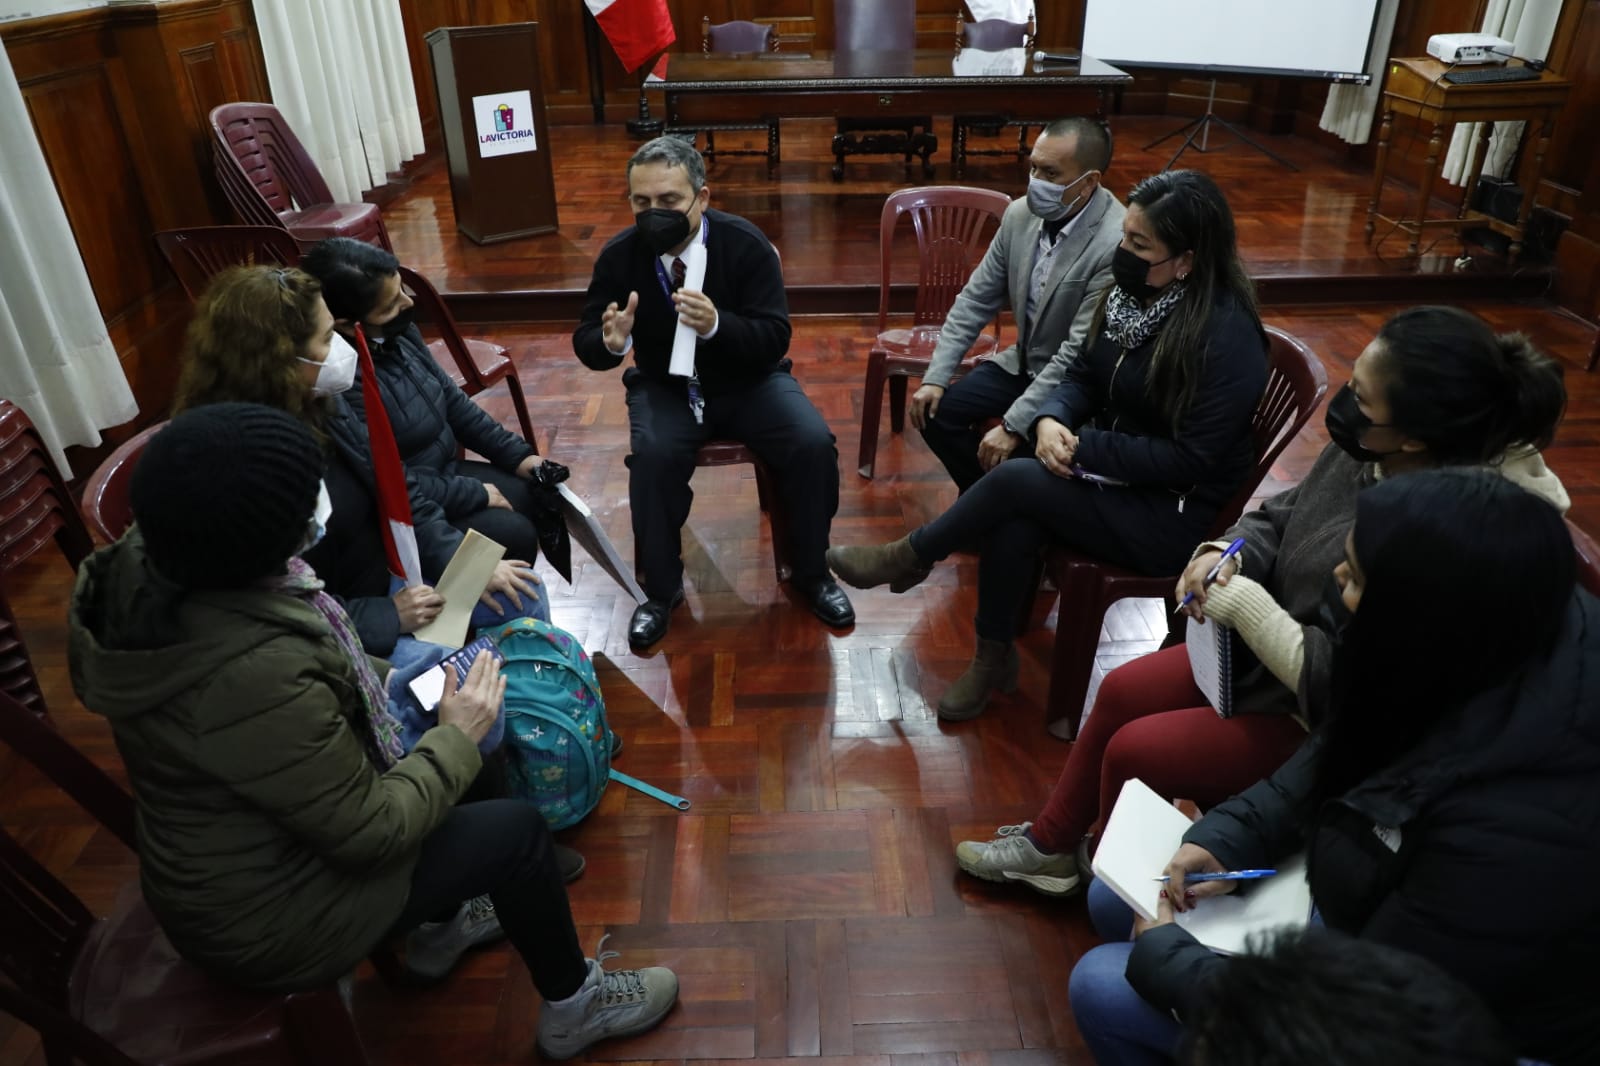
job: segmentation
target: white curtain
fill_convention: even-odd
[[[0,396],[19,405],[35,424],[64,477],[72,476],[63,451],[68,446],[101,444],[100,429],[130,421],[138,409],[103,321],[72,231],[38,140],[7,53],[0,41],[0,166],[0,303]]]
[[[423,137],[398,0],[256,0],[254,5],[273,101],[304,144],[337,202],[358,203],[362,192],[385,182],[386,174],[423,151]]]
[[[1513,55],[1520,59],[1546,59],[1560,13],[1562,0],[1489,0],[1481,31],[1513,42]],[[1463,123],[1455,126],[1442,171],[1445,178],[1453,184],[1464,186],[1474,171],[1482,123]],[[1496,123],[1488,148],[1488,161],[1483,172],[1498,177],[1504,177],[1513,161],[1525,124],[1520,122]]]
[[[1370,138],[1372,125],[1378,108],[1399,0],[1382,0],[1378,10],[1371,52],[1368,59],[1367,72],[1371,78],[1368,85],[1336,84],[1330,87],[1319,126],[1351,144],[1365,144]]]

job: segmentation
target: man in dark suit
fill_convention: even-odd
[[[834,436],[789,371],[790,324],[778,255],[766,237],[746,219],[710,209],[703,159],[691,144],[664,136],[642,146],[628,162],[627,177],[635,224],[608,241],[597,260],[574,341],[575,354],[590,369],[611,370],[632,353],[634,364],[623,373],[630,421],[630,506],[648,600],[634,611],[628,636],[634,648],[650,647],[666,633],[671,609],[683,601],[680,531],[689,514],[696,452],[710,438],[735,439],[747,445],[773,470],[790,524],[787,532],[794,582],[818,617],[831,626],[849,626],[855,619],[849,600],[831,577],[824,561],[831,520],[837,508],[839,475]],[[695,331],[693,365],[674,375],[669,366],[680,321]],[[703,254],[706,271],[698,288],[685,284],[691,262]]]
[[[1038,409],[1091,339],[1091,325],[1102,294],[1112,285],[1111,260],[1120,241],[1125,208],[1102,183],[1111,159],[1111,137],[1103,122],[1077,116],[1046,125],[1030,153],[1028,195],[1012,202],[988,251],[947,314],[928,369],[910,404],[910,418],[964,493],[986,471],[1015,454],[1032,454],[1028,435]],[[1018,341],[956,380],[959,364],[981,332],[1007,306],[1016,318]],[[984,422],[997,417],[1001,423],[985,431]]]

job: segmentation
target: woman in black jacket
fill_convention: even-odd
[[[368,339],[381,393],[403,462],[424,495],[436,502],[456,529],[474,529],[505,547],[508,558],[535,560],[540,545],[528,479],[541,461],[531,443],[505,429],[465,394],[435,361],[413,321],[413,303],[401,285],[396,256],[382,248],[349,238],[331,238],[319,243],[305,255],[300,267],[323,283],[323,296],[341,334],[352,337],[355,324],[361,324]],[[356,413],[364,418],[362,390],[352,387],[344,397]],[[460,460],[457,452],[464,445],[489,461]]]
[[[1575,556],[1565,522],[1546,502],[1489,471],[1453,469],[1399,476],[1364,491],[1327,606],[1337,642],[1330,719],[1278,773],[1212,810],[1187,833],[1167,870],[1170,904],[1131,944],[1104,945],[1087,954],[1072,974],[1071,998],[1081,1031],[1102,1063],[1163,1061],[1178,1033],[1168,1011],[1194,1010],[1195,993],[1224,959],[1211,955],[1172,916],[1238,882],[1184,884],[1188,874],[1269,866],[1304,850],[1314,903],[1328,927],[1423,955],[1474,990],[1515,1039],[1520,1053],[1557,1065],[1596,1062],[1600,1017],[1593,1007],[1593,960],[1600,951],[1600,908],[1590,891],[1600,868],[1600,603],[1575,585]],[[1132,915],[1098,881],[1090,890],[1090,908],[1102,936],[1126,936]]]
[[[992,691],[1015,688],[1018,665],[1012,641],[1040,549],[1051,541],[1145,573],[1178,573],[1222,506],[1249,476],[1254,462],[1251,421],[1267,379],[1267,345],[1251,286],[1238,257],[1233,216],[1217,184],[1199,171],[1170,171],[1149,177],[1133,188],[1113,269],[1116,280],[1097,310],[1093,344],[1072,364],[1030,428],[1036,458],[1009,460],[988,472],[939,518],[889,545],[830,549],[828,565],[846,583],[863,588],[884,584],[901,593],[923,580],[933,563],[962,548],[981,545],[976,655],[967,672],[945,693],[937,708],[941,718],[960,721],[980,715]]]

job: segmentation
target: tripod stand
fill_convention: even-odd
[[[1234,125],[1215,114],[1214,109],[1216,82],[1214,77],[1210,83],[1207,107],[1204,114],[1181,127],[1166,134],[1144,147],[1148,150],[1174,137],[1186,134],[1183,144],[1162,169],[1164,171],[1172,168],[1182,154],[1192,146],[1203,153],[1209,150],[1208,144],[1210,127],[1214,124],[1233,134],[1237,139],[1291,170],[1298,171],[1297,167],[1259,143]],[[1197,136],[1201,139],[1198,145],[1194,144]]]

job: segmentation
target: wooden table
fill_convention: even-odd
[[[1070,63],[1043,63],[1019,56],[1013,62],[1002,53],[978,53],[970,49],[954,57],[946,50],[723,54],[669,53],[663,80],[647,82],[641,89],[639,129],[658,128],[649,108],[648,91],[664,92],[665,131],[693,131],[696,122],[760,121],[768,117],[839,117],[862,118],[932,114],[996,113],[1043,122],[1086,112],[1091,107],[1103,118],[1107,111],[1108,93],[1133,81],[1128,73],[1086,55]],[[965,167],[965,138],[952,138],[952,160],[958,177]],[[777,165],[777,144],[769,137],[768,172]]]
[[[1365,233],[1370,241],[1380,220],[1411,235],[1407,255],[1418,255],[1421,236],[1428,229],[1480,224],[1511,238],[1510,252],[1513,259],[1520,253],[1526,226],[1542,175],[1543,163],[1557,114],[1569,95],[1569,82],[1547,70],[1536,80],[1458,85],[1441,79],[1450,68],[1437,60],[1425,57],[1392,59],[1383,96],[1383,115]],[[1539,126],[1531,168],[1515,224],[1470,209],[1495,122],[1521,121]],[[1378,212],[1389,157],[1393,121],[1397,112],[1433,124],[1414,214],[1391,217]],[[1427,210],[1447,131],[1460,122],[1484,123],[1474,166],[1454,219],[1428,219]]]

